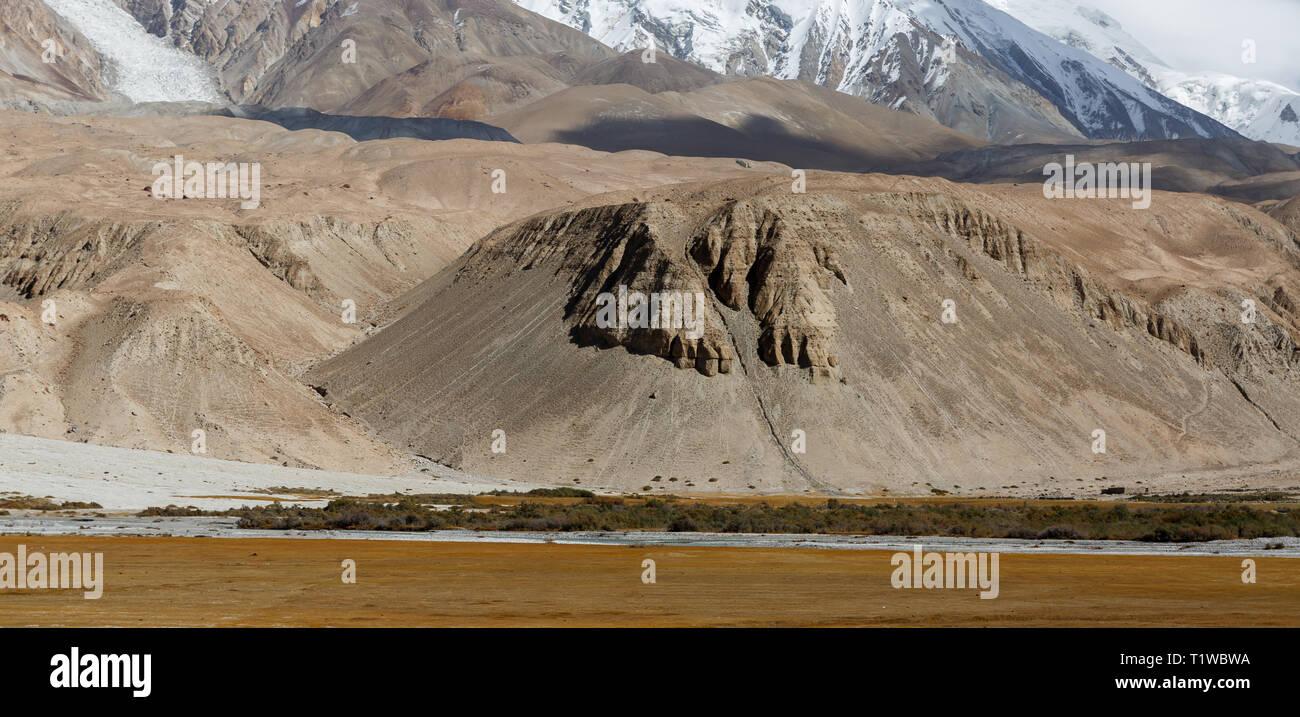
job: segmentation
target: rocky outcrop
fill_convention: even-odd
[[[827,292],[831,280],[847,283],[833,245],[815,223],[803,221],[795,232],[783,216],[760,202],[747,201],[730,204],[706,220],[705,225],[691,240],[691,256],[708,275],[711,288],[725,305],[734,310],[749,309],[761,326],[758,350],[762,359],[770,365],[788,364],[811,369],[824,376],[838,364],[834,346],[836,327],[835,311]]]
[[[772,195],[729,202],[699,217],[677,205],[640,203],[592,208],[537,217],[502,229],[473,248],[464,276],[490,263],[536,267],[560,259],[555,271],[573,278],[566,312],[574,341],[582,345],[620,346],[633,353],[658,356],[709,375],[731,373],[737,352],[752,352],[767,365],[806,368],[814,380],[838,374],[836,287],[851,291],[836,237],[844,231],[832,214],[809,211],[810,204],[839,206],[827,198],[802,199]],[[1205,369],[1219,368],[1235,377],[1249,364],[1286,367],[1300,361],[1300,348],[1294,338],[1295,305],[1284,285],[1262,288],[1256,302],[1274,312],[1275,321],[1262,314],[1255,329],[1247,331],[1229,321],[1206,322],[1201,314],[1176,303],[1161,307],[1122,292],[1007,220],[945,194],[876,194],[872,201],[902,212],[938,231],[930,245],[947,258],[966,282],[988,283],[973,257],[991,259],[1059,307],[1116,331],[1136,330],[1183,353]],[[600,325],[601,297],[648,296],[664,291],[701,292],[709,306],[699,337],[679,328],[637,327],[635,314],[628,325]],[[740,316],[754,321],[754,337],[738,329]],[[584,248],[594,235],[596,248]]]
[[[942,195],[914,195],[905,198],[914,208],[914,215],[950,235],[965,240],[972,250],[1000,262],[1012,273],[1022,275],[1062,306],[1072,305],[1085,315],[1103,321],[1115,329],[1136,328],[1174,346],[1204,365],[1207,357],[1195,334],[1180,322],[1093,279],[1085,269],[1045,246],[1019,229],[988,213]]]
[[[607,206],[538,217],[499,231],[470,253],[486,252],[475,259],[526,266],[559,261],[557,270],[574,276],[566,313],[572,323],[571,335],[578,344],[625,348],[632,353],[654,355],[709,376],[731,373],[739,339],[721,310],[747,313],[758,326],[757,346],[740,346],[738,350],[755,351],[769,366],[788,365],[810,370],[814,376],[829,377],[837,366],[835,310],[827,293],[832,282],[847,282],[834,246],[813,218],[783,215],[778,207],[760,200],[730,203],[699,221],[669,204]],[[594,249],[586,252],[583,242],[596,237]],[[693,221],[699,222],[692,232],[681,231]]]
[[[41,296],[60,288],[89,286],[104,276],[109,268],[125,256],[156,227],[150,222],[121,223],[108,220],[88,221],[69,212],[53,215],[19,216],[19,202],[0,203],[0,285],[7,286],[26,298]]]
[[[710,289],[684,257],[679,236],[674,243],[657,220],[665,218],[665,208],[630,203],[555,214],[528,220],[497,232],[470,251],[480,259],[474,266],[517,265],[529,270],[539,264],[557,262],[555,269],[573,277],[566,311],[574,341],[582,345],[621,346],[633,353],[660,356],[683,368],[694,368],[704,375],[729,374],[735,357],[731,342],[716,315]]]

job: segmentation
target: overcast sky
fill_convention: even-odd
[[[1244,77],[1270,79],[1300,92],[1300,0],[1080,0],[1079,4],[1097,7],[1118,20],[1128,32],[1175,69],[1189,71],[1212,70]],[[1242,43],[1245,38],[1256,42],[1256,64],[1242,63]]]

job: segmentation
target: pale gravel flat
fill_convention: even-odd
[[[487,478],[465,473],[428,461],[421,465],[428,473],[416,469],[395,477],[314,470],[222,460],[198,456],[104,446],[10,434],[0,434],[0,495],[6,492],[65,501],[96,502],[108,511],[137,511],[150,506],[182,505],[211,510],[270,503],[273,496],[302,505],[323,504],[325,500],[253,492],[274,487],[323,488],[347,495],[402,493],[477,493],[498,489],[527,491],[543,484]]]
[[[273,496],[287,504],[322,505],[329,499],[252,492],[279,486],[295,488],[327,488],[349,496],[376,493],[477,493],[497,489],[525,491],[542,485],[484,478],[428,462],[427,473],[416,471],[392,477],[280,467],[6,434],[0,434],[0,492],[99,503],[105,511],[138,511],[146,507],[173,504],[212,510],[270,503]],[[495,531],[449,530],[413,532],[324,530],[320,531],[238,529],[234,518],[195,517],[167,518],[133,516],[53,516],[30,511],[12,511],[12,515],[0,516],[0,535],[60,535],[328,539],[484,543],[538,543],[652,546],[704,546],[909,551],[919,544],[924,550],[1023,553],[1287,557],[1300,559],[1300,537],[1163,544],[1133,541],[982,539],[930,536],[919,537],[810,534],[745,534],[644,531]]]

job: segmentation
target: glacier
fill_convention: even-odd
[[[109,87],[135,102],[196,101],[224,103],[213,69],[201,59],[169,44],[166,40],[150,34],[128,13],[109,0],[44,0],[47,5],[77,29],[107,61],[112,71]]]

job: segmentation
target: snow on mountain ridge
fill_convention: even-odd
[[[1033,87],[1062,109],[1062,114],[1093,136],[1134,139],[1162,137],[1177,138],[1182,133],[1167,124],[1169,117],[1181,122],[1198,136],[1209,137],[1232,135],[1223,126],[1170,100],[1121,70],[1080,49],[1069,46],[1034,29],[1005,12],[978,0],[892,0],[938,32],[957,36],[963,43],[1003,70]],[[1119,118],[1121,107],[1127,118]]]
[[[1066,46],[979,0],[556,0],[514,0],[522,7],[583,31],[622,52],[645,46],[648,36],[671,55],[724,73],[808,80],[888,106],[903,106],[928,117],[966,102],[964,118],[995,110],[959,90],[940,92],[958,65],[974,63],[975,81],[997,86],[1001,97],[1019,92],[994,75],[998,71],[1045,97],[1085,136],[1128,139],[1191,136],[1233,136],[1232,130],[1159,94],[1139,81],[1082,50]],[[911,105],[906,95],[915,92],[904,73],[921,83],[928,110]],[[945,46],[952,39],[987,65]]]
[[[1153,72],[1164,93],[1172,99],[1215,118],[1249,138],[1300,147],[1300,94],[1274,82],[1241,78],[1225,74],[1208,72],[1188,74],[1162,68]]]
[[[1300,122],[1295,118],[1300,111],[1300,93],[1273,82],[1243,78],[1217,72],[1187,72],[1173,69],[1130,34],[1116,20],[1100,10],[1076,4],[1076,0],[985,0],[991,5],[1012,15],[1025,24],[1061,42],[1089,53],[1124,71],[1166,97],[1209,116],[1249,138],[1300,146]]]

